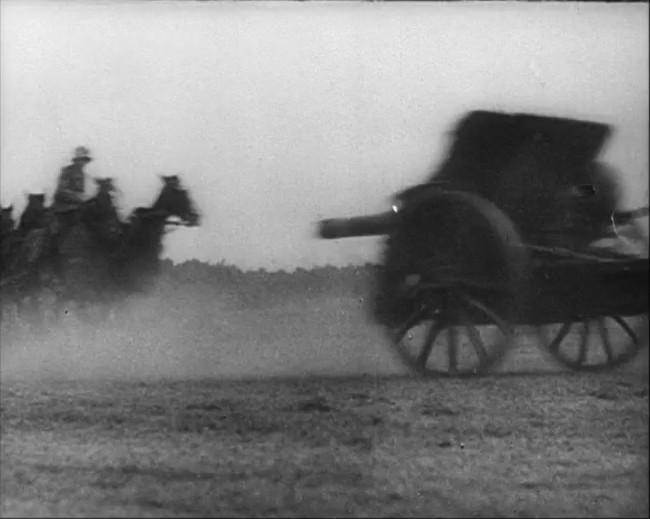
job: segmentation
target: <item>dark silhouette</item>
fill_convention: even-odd
[[[73,302],[83,310],[96,309],[103,318],[116,301],[131,293],[147,290],[157,275],[162,249],[162,240],[169,217],[180,218],[179,225],[193,226],[198,224],[198,215],[186,190],[182,188],[178,176],[162,177],[163,187],[154,204],[148,208],[139,207],[135,209],[126,223],[120,222],[111,195],[114,190],[111,179],[97,180],[98,192],[96,197],[81,204],[79,221],[63,236],[57,236],[56,244],[57,271],[61,280],[61,290],[60,303]]]
[[[447,156],[426,183],[406,189],[396,196],[397,205],[408,207],[426,198],[432,189],[464,191],[474,193],[493,203],[509,216],[527,243],[548,247],[561,246],[581,251],[611,230],[612,217],[624,220],[626,215],[616,212],[620,202],[620,191],[616,172],[609,166],[595,159],[611,133],[610,126],[593,122],[524,114],[513,114],[476,111],[468,114],[456,126],[453,143]],[[377,215],[343,219],[329,219],[322,222],[320,233],[324,238],[389,234],[400,219],[387,212]]]
[[[512,324],[543,325],[560,322],[563,328],[547,346],[556,358],[574,369],[597,370],[624,364],[637,354],[640,347],[636,334],[621,318],[647,314],[647,259],[635,252],[601,246],[603,239],[619,233],[618,225],[632,226],[634,219],[648,214],[648,208],[619,212],[620,194],[616,171],[596,159],[612,130],[609,126],[594,122],[535,115],[477,111],[468,113],[456,127],[450,151],[428,182],[405,190],[396,196],[393,211],[375,215],[321,221],[320,236],[327,239],[357,236],[387,235],[383,264],[377,275],[371,313],[378,323],[388,327],[399,354],[409,367],[430,374],[456,374],[457,327],[464,327],[474,348],[476,364],[464,370],[466,374],[484,370],[499,360],[512,341]],[[589,329],[594,324],[604,330],[604,319],[613,319],[629,337],[618,356],[611,349],[605,332],[600,333],[607,359],[588,363]],[[559,348],[573,323],[581,323],[584,332],[577,361],[565,358]],[[427,365],[436,337],[444,331],[449,333],[448,366],[428,369]],[[409,329],[424,322],[431,324],[419,354],[409,349]],[[503,338],[492,347],[484,347],[474,327],[488,324],[499,330]]]
[[[18,229],[20,237],[25,238],[31,231],[44,228],[48,223],[50,216],[50,211],[45,206],[45,194],[27,194],[27,204],[20,218]]]
[[[112,177],[94,179],[98,189],[95,197],[84,203],[81,209],[81,218],[83,222],[89,229],[91,233],[106,249],[110,251],[117,246],[123,226],[114,203],[113,195],[116,191]]]
[[[187,191],[181,187],[180,178],[176,175],[171,176],[162,176],[163,188],[153,205],[149,208],[140,207],[135,209],[131,215],[128,223],[125,227],[118,247],[113,256],[112,261],[113,270],[121,285],[128,287],[130,291],[137,291],[146,289],[157,275],[162,251],[162,240],[169,217],[175,217],[180,219],[180,225],[193,226],[199,225],[199,216]]]
[[[3,236],[9,232],[13,231],[15,226],[15,222],[13,219],[13,205],[1,208],[1,213],[0,232]]]
[[[509,216],[528,242],[542,246],[559,246],[582,250],[602,234],[620,201],[620,196],[615,172],[605,164],[595,161],[611,132],[610,126],[594,122],[525,114],[511,114],[477,111],[464,117],[456,127],[454,142],[447,157],[431,180],[445,184],[451,188],[471,191],[494,203]]]
[[[89,150],[83,146],[78,146],[75,150],[71,163],[62,169],[59,175],[51,209],[55,216],[54,220],[56,224],[51,240],[55,255],[59,243],[65,240],[71,229],[77,225],[88,207],[85,196],[87,175],[84,170],[85,165],[92,161]]]
[[[38,304],[39,294],[43,284],[43,279],[48,273],[47,265],[49,254],[49,237],[51,233],[52,218],[51,211],[45,207],[45,194],[27,194],[27,204],[20,218],[18,228],[10,232],[7,238],[3,237],[2,286],[3,304],[12,302],[16,304],[20,315],[33,321],[39,317]],[[9,222],[2,225],[9,229]]]
[[[3,275],[6,267],[10,261],[10,258],[17,242],[17,232],[13,218],[13,205],[1,209],[0,234],[0,246],[1,250],[0,263],[0,275]]]
[[[2,208],[1,212],[0,233],[0,279],[2,283],[2,308],[11,298],[7,295],[11,290],[8,281],[9,270],[12,264],[18,248],[20,241],[16,224],[13,218],[13,205],[8,207]]]
[[[64,212],[68,210],[77,208],[84,200],[86,174],[83,168],[87,164],[92,161],[89,150],[82,146],[76,148],[71,164],[63,168],[60,172],[54,196],[53,208],[58,212]]]
[[[55,316],[61,317],[63,309],[69,304],[76,306],[80,317],[89,317],[97,309],[101,318],[118,301],[129,294],[149,289],[158,273],[164,233],[168,225],[194,226],[199,224],[199,217],[186,189],[182,187],[178,175],[162,176],[162,189],[151,207],[137,207],[126,222],[120,220],[113,198],[116,188],[111,178],[94,179],[98,190],[93,198],[82,200],[79,168],[62,173],[57,194],[51,207],[45,207],[45,195],[29,193],[27,206],[21,216],[18,228],[14,229],[11,207],[2,210],[2,294],[18,304],[23,315],[30,314],[42,324],[45,307],[39,304],[39,294],[47,291],[56,297]],[[87,150],[78,150],[80,164],[88,162]],[[74,191],[74,200],[63,195],[70,190]]]
[[[60,316],[66,303],[73,303],[85,311],[93,301],[104,301],[107,288],[112,283],[108,273],[108,259],[119,243],[122,226],[113,201],[113,194],[115,187],[111,178],[94,179],[98,189],[94,197],[62,209],[60,205],[54,209],[52,231],[49,237],[49,263],[55,273],[54,282],[58,303],[54,309],[55,315]]]

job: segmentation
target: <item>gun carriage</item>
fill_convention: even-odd
[[[425,375],[466,375],[485,372],[501,360],[523,327],[531,327],[556,360],[573,369],[599,371],[628,363],[641,351],[648,324],[648,259],[645,239],[637,221],[648,214],[648,207],[626,212],[620,209],[619,183],[614,171],[596,158],[611,134],[611,127],[600,123],[534,115],[477,111],[468,113],[457,126],[449,153],[429,182],[409,188],[395,195],[392,210],[375,215],[323,220],[319,226],[319,237],[330,239],[360,236],[385,236],[382,265],[377,274],[371,309],[374,319],[388,330],[398,356],[408,367]],[[607,241],[618,243],[633,240],[644,249],[633,252],[598,246]]]

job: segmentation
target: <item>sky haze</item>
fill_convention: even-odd
[[[204,215],[201,229],[180,229],[166,237],[166,254],[176,261],[192,258],[213,262],[225,261],[246,268],[289,269],[331,263],[339,265],[375,259],[378,239],[323,241],[314,238],[315,220],[383,210],[393,192],[426,178],[447,151],[447,133],[467,110],[480,109],[535,112],[596,120],[614,125],[616,130],[603,156],[621,171],[626,206],[648,205],[648,4],[490,2],[486,3],[251,2],[247,3],[3,1],[1,5],[1,203],[22,206],[25,191],[46,191],[51,197],[58,172],[77,145],[89,146],[96,160],[87,169],[93,176],[113,176],[121,192],[118,202],[123,211],[152,202],[160,185],[157,175],[179,173]]]

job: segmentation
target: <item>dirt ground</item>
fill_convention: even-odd
[[[647,355],[630,369],[596,376],[559,371],[525,336],[498,372],[471,380],[424,380],[401,374],[384,339],[362,314],[362,303],[354,300],[310,300],[267,309],[246,310],[227,305],[171,306],[150,301],[129,309],[129,317],[93,334],[74,325],[41,339],[15,330],[3,331],[1,397],[0,516],[6,517],[134,516],[138,517],[203,516],[366,517],[370,516],[465,517],[648,517],[648,400]]]

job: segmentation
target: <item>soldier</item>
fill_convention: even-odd
[[[85,200],[86,174],[83,167],[92,161],[89,150],[85,146],[80,146],[75,149],[71,164],[63,168],[60,172],[52,206],[54,217],[54,223],[51,246],[54,254],[55,265],[59,271],[61,266],[59,251],[61,245],[69,232],[80,220],[80,209]]]
[[[80,146],[75,149],[74,157],[71,164],[63,168],[59,176],[58,183],[54,197],[54,204],[56,212],[65,212],[69,210],[78,208],[84,200],[86,174],[83,169],[85,165],[92,161],[87,148]]]
[[[73,226],[79,219],[79,210],[81,205],[85,200],[85,188],[86,174],[82,168],[92,160],[89,154],[89,150],[82,146],[80,146],[75,149],[71,164],[63,168],[60,173],[53,201],[52,208],[56,217],[59,236],[63,236],[71,226]]]

